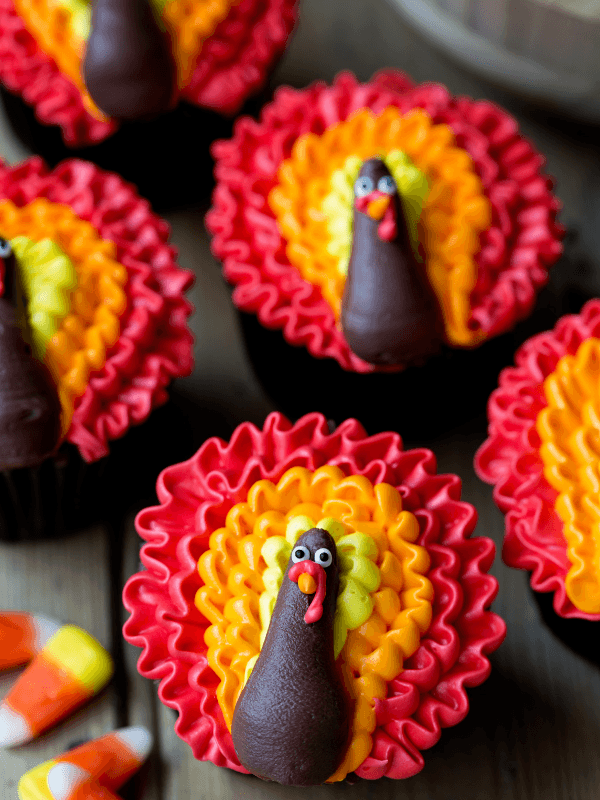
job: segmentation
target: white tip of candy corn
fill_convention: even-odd
[[[47,784],[53,800],[67,800],[79,785],[85,781],[89,780],[90,776],[88,772],[77,766],[66,762],[62,762],[55,765],[49,772],[47,776]]]
[[[32,620],[35,631],[35,648],[36,652],[39,652],[53,635],[62,627],[62,623],[56,620],[47,617],[35,615]]]
[[[151,733],[144,726],[132,726],[115,731],[115,735],[125,744],[132,753],[139,759],[140,763],[146,759],[152,748],[153,744],[153,738]]]
[[[33,734],[24,718],[19,714],[15,712],[7,705],[3,703],[0,706],[0,747],[10,747],[19,745],[33,738]]]

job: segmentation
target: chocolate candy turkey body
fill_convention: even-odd
[[[336,545],[331,536],[323,529],[313,528],[299,538],[294,547],[307,546],[313,558],[319,548],[328,548],[333,558],[331,565],[325,568],[326,582],[322,616],[315,622],[306,624],[305,615],[313,600],[313,595],[304,594],[289,576],[292,558],[285,573],[262,650],[234,711],[232,733],[235,748],[240,761],[248,770],[262,778],[288,785],[317,785],[326,781],[335,771],[342,760],[349,741],[352,705],[334,656],[333,627],[339,584],[339,578]]]
[[[351,349],[357,356],[370,363],[386,365],[418,363],[439,350],[442,334],[442,321],[436,298],[427,280],[424,265],[417,262],[413,252],[399,195],[397,189],[389,198],[395,212],[396,230],[392,239],[382,238],[381,222],[357,208],[356,201],[353,213],[353,234],[352,247],[343,299],[341,321],[344,335]],[[374,189],[380,180],[391,175],[385,163],[379,157],[364,161],[358,176],[370,181]]]
[[[150,118],[167,110],[173,106],[176,95],[176,68],[167,37],[159,28],[148,0],[93,0],[92,31],[88,41],[83,66],[85,81],[91,96],[101,110],[115,118],[129,120]]]
[[[25,315],[20,313],[15,258],[11,251],[3,256],[4,268],[3,273],[4,291],[0,301],[0,469],[11,469],[38,465],[56,449],[60,436],[60,417],[61,409],[55,384],[46,366],[33,356],[21,326],[21,317],[27,325]],[[4,240],[0,238],[0,247],[10,250],[10,245]]]

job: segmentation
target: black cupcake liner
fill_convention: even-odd
[[[66,147],[59,127],[44,125],[37,120],[34,110],[19,97],[2,88],[1,94],[6,113],[15,136],[32,152],[42,156],[51,168],[67,158],[78,158],[94,162],[99,167],[119,174],[137,187],[139,194],[149,200],[154,208],[159,211],[188,206],[205,200],[209,197],[213,184],[212,174],[213,162],[209,153],[209,148],[214,139],[231,137],[232,121],[213,112],[181,102],[174,110],[151,121],[124,123],[114,134],[98,144],[77,148]]]
[[[93,463],[86,463],[75,446],[68,443],[63,444],[56,455],[35,467],[0,471],[0,542],[18,542],[57,538],[97,523],[122,519],[131,508],[156,501],[155,487],[158,474],[167,466],[192,456],[200,434],[195,433],[187,411],[182,411],[182,404],[176,393],[167,404],[154,410],[147,421],[130,429],[122,439],[111,442],[109,455]]]
[[[542,620],[555,636],[574,652],[596,665],[600,665],[600,622],[576,618],[572,619],[566,619],[555,613],[553,606],[554,592],[542,593],[534,591],[530,586],[531,593],[538,607]]]
[[[253,314],[239,313],[247,354],[259,381],[275,406],[293,420],[318,408],[326,417],[335,419],[358,418],[370,434],[391,430],[398,431],[408,444],[429,441],[483,414],[490,394],[497,387],[499,370],[514,363],[515,350],[529,336],[532,323],[489,341],[475,350],[457,350],[445,347],[425,364],[394,373],[359,374],[345,371],[333,359],[315,359],[306,349],[289,345],[280,331],[265,329]],[[552,322],[538,322],[541,330],[551,326],[560,313],[554,312]]]
[[[76,448],[71,445],[63,445],[55,457],[47,460],[37,467],[5,470],[0,473],[0,541],[23,541],[50,538],[66,530],[87,526],[95,521],[94,497],[106,466],[103,460],[89,466],[82,460]]]
[[[511,339],[503,337],[486,344],[479,353],[444,350],[421,367],[412,367],[398,373],[359,374],[345,371],[333,359],[316,359],[304,348],[292,346],[285,341],[281,332],[264,328],[253,314],[239,313],[247,352],[259,382],[276,407],[293,420],[317,409],[328,418],[341,420],[351,417],[359,419],[370,434],[388,430],[398,431],[407,442],[436,436],[481,412],[490,393],[496,385],[499,364],[508,364],[514,351]]]
[[[499,371],[514,363],[515,352],[525,340],[538,333],[552,328],[560,317],[568,313],[577,313],[591,295],[582,290],[575,281],[582,268],[575,253],[576,235],[572,235],[565,257],[553,268],[549,285],[540,292],[533,313],[510,332],[489,340],[473,350],[462,350],[445,347],[422,366],[412,367],[398,373],[360,374],[344,371],[334,359],[316,359],[303,347],[293,346],[286,342],[281,331],[264,328],[254,314],[239,312],[247,354],[257,378],[276,407],[293,420],[318,408],[326,417],[340,420],[350,417],[358,418],[370,434],[388,430],[399,431],[407,444],[423,444],[484,414],[490,394],[497,387]]]

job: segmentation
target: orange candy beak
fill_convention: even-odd
[[[307,573],[302,573],[299,577],[298,582],[298,586],[301,592],[305,594],[313,594],[316,592],[317,586],[315,579]]]
[[[381,220],[389,207],[391,199],[388,195],[384,197],[380,197],[369,202],[367,208],[367,212],[370,217],[375,220]]]

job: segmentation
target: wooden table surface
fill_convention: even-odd
[[[493,571],[501,583],[495,609],[508,623],[507,641],[492,658],[492,675],[485,685],[470,691],[471,710],[465,722],[443,733],[440,743],[425,755],[425,769],[417,776],[399,783],[387,780],[319,788],[309,794],[315,798],[406,798],[410,800],[473,800],[477,798],[590,800],[598,797],[600,772],[600,671],[567,649],[545,628],[529,592],[526,574],[505,567],[497,558]],[[82,625],[113,651],[117,666],[116,679],[93,703],[32,744],[0,753],[0,793],[2,800],[15,800],[18,777],[31,767],[81,741],[123,725],[144,724],[153,731],[157,741],[147,769],[128,796],[154,800],[203,800],[295,798],[307,793],[272,785],[194,760],[189,749],[173,733],[173,713],[157,702],[155,686],[137,675],[135,664],[140,651],[121,642],[120,629],[124,616],[119,597],[124,580],[137,569],[139,542],[131,517],[125,521],[123,549],[111,545],[108,532],[100,526],[58,542],[0,546],[0,608],[30,610]],[[562,219],[573,233],[570,259],[556,266],[552,282],[558,290],[575,288],[583,295],[600,294],[599,153],[597,132],[525,106],[459,71],[408,30],[384,0],[304,0],[300,28],[276,75],[276,81],[301,86],[316,78],[331,79],[338,70],[351,67],[364,80],[379,68],[397,65],[418,80],[439,80],[454,92],[495,99],[513,111],[527,133],[547,156],[549,172],[556,176],[558,192],[564,204]],[[192,400],[220,436],[245,419],[260,423],[272,408],[246,363],[237,319],[218,268],[211,257],[202,219],[203,207],[165,215],[173,227],[173,241],[180,249],[182,265],[198,276],[191,297],[197,309],[191,323],[196,335],[196,367],[192,378],[179,384],[178,391]],[[462,475],[465,498],[479,509],[479,532],[502,542],[503,518],[493,505],[490,488],[477,480],[472,467],[473,453],[486,434],[483,414],[462,428],[426,444],[437,452],[440,470]],[[28,155],[10,133],[4,117],[0,120],[0,140],[3,157],[12,162]],[[0,678],[0,696],[6,692],[15,675]]]

